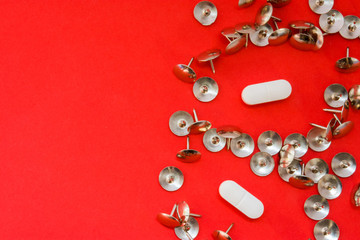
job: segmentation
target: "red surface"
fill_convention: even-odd
[[[345,56],[347,45],[351,48],[350,55],[360,59],[360,40],[345,40],[338,34],[326,36],[324,46],[318,52],[304,52],[294,49],[287,43],[281,46],[260,48],[253,45],[232,56],[223,55],[215,61],[216,75],[212,74],[209,65],[195,62],[192,66],[199,77],[211,76],[219,83],[220,93],[212,103],[200,103],[193,97],[191,84],[182,83],[172,75],[172,67],[179,63],[186,63],[194,56],[210,48],[224,48],[227,40],[220,35],[221,30],[242,21],[252,21],[259,6],[266,1],[258,1],[248,9],[237,8],[237,1],[214,1],[219,11],[217,22],[208,27],[201,26],[192,16],[195,1],[2,1],[0,9],[0,77],[1,91],[0,150],[1,156],[0,179],[0,239],[176,239],[174,232],[156,221],[157,212],[170,212],[174,203],[183,200],[187,201],[193,213],[201,214],[199,239],[211,239],[211,233],[217,229],[226,230],[231,223],[236,223],[230,233],[233,239],[313,239],[313,228],[316,222],[308,218],[303,211],[303,203],[311,194],[317,194],[317,189],[297,190],[281,180],[276,171],[266,177],[259,177],[250,172],[249,157],[241,160],[225,150],[219,153],[209,153],[202,144],[202,136],[191,137],[191,147],[202,152],[202,160],[192,164],[180,163],[174,155],[186,146],[186,139],[172,134],[168,127],[169,116],[177,110],[197,110],[199,118],[211,121],[214,128],[226,124],[237,125],[256,140],[260,133],[271,129],[277,131],[283,139],[291,133],[298,132],[306,135],[310,128],[309,121],[325,125],[332,116],[321,110],[327,106],[323,99],[323,93],[328,84],[341,83],[347,88],[360,83],[360,73],[342,74],[334,70],[335,61]],[[359,219],[360,210],[350,206],[350,193],[355,184],[360,182],[360,174],[358,169],[353,176],[342,180],[343,191],[340,197],[330,201],[330,213],[328,217],[338,224],[342,239],[357,239],[360,234]],[[262,218],[250,220],[219,197],[218,188],[221,182],[231,178],[259,198],[266,206]],[[285,101],[250,107],[241,102],[240,93],[246,85],[283,78],[289,81],[294,89],[292,95]],[[336,153],[345,151],[350,153],[360,162],[359,146],[360,112],[351,110],[349,118],[355,122],[354,130],[345,138],[334,140],[330,149],[322,153],[309,152],[302,158],[305,162],[314,157],[321,157],[329,164]],[[290,20],[302,19],[317,23],[319,16],[311,11],[306,1],[293,1],[289,6],[274,10],[274,15],[283,19],[279,26],[284,28]],[[183,187],[175,192],[166,192],[159,186],[158,175],[162,168],[173,165],[179,167],[186,177]],[[360,15],[360,1],[335,1],[335,8],[345,15]]]

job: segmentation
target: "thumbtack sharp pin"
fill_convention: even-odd
[[[224,232],[220,230],[215,230],[212,235],[215,240],[232,240],[232,239],[228,234],[228,233],[231,229],[233,227],[234,223],[232,223],[229,228],[228,228],[226,232]]]

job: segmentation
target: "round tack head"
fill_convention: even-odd
[[[194,11],[194,15],[195,19],[203,25],[206,26],[210,25],[215,22],[218,12],[217,14],[217,9],[214,4],[208,1],[201,1],[195,6]]]
[[[311,51],[313,50],[316,43],[312,36],[306,33],[296,33],[291,36],[289,40],[290,45],[299,50],[306,51]]]
[[[351,57],[345,57],[338,60],[335,65],[336,70],[342,73],[349,73],[354,72],[360,68],[360,62],[358,59]]]
[[[254,0],[239,0],[238,5],[240,8],[244,8],[248,7],[254,3]]]
[[[226,232],[219,230],[215,230],[212,235],[215,240],[232,240],[232,239]]]
[[[190,163],[198,161],[201,157],[201,153],[199,151],[191,149],[184,149],[180,151],[175,156],[181,161],[185,163]]]
[[[233,40],[229,43],[225,49],[225,53],[230,55],[235,53],[239,51],[240,50],[245,46],[246,42],[246,37],[243,35]]]
[[[335,175],[327,174],[321,178],[318,183],[318,188],[319,194],[323,197],[327,199],[334,199],[341,195],[342,190],[342,186],[341,182]]]
[[[296,175],[298,176],[294,176],[290,177],[289,182],[291,185],[297,188],[304,189],[311,187],[315,184],[313,180],[310,178],[306,176],[302,175]]]
[[[213,100],[217,95],[219,90],[218,85],[216,82],[216,81],[209,77],[201,77],[194,83],[193,88],[193,93],[194,95],[199,101],[204,102],[209,102]]]
[[[241,135],[237,137],[232,139],[231,144],[231,150],[235,156],[244,158],[249,156],[253,153],[255,146],[254,142],[250,135],[243,133]]]
[[[170,215],[165,213],[159,213],[157,216],[157,220],[162,224],[167,227],[172,228],[174,228],[180,226],[180,223],[178,219],[173,216]]]
[[[253,173],[259,176],[266,176],[270,174],[273,170],[275,165],[273,157],[268,153],[264,152],[259,152],[255,154],[254,154],[251,159],[250,162],[250,166]]]
[[[308,142],[306,138],[301,134],[297,133],[293,133],[295,134],[291,134],[285,138],[287,139],[284,140],[284,144],[290,144],[294,146],[295,150],[295,157],[299,158],[305,155],[308,150]]]
[[[191,83],[195,82],[196,78],[196,74],[194,70],[188,66],[184,64],[178,64],[173,68],[173,72],[177,78],[184,82]]]
[[[344,18],[342,14],[338,11],[333,9],[328,12],[321,15],[319,19],[319,24],[322,30],[328,33],[337,33],[342,27],[344,23]]]
[[[339,32],[341,36],[347,39],[354,39],[360,36],[360,20],[357,16],[349,15],[344,17],[344,23],[342,27]]]
[[[257,143],[258,147],[261,152],[266,152],[270,154],[271,155],[273,155],[278,154],[282,146],[282,140],[279,134],[275,132],[270,130],[271,131],[266,131],[261,134],[258,139]]]
[[[337,225],[334,221],[327,219],[323,219],[316,224],[314,228],[314,235],[316,239],[317,240],[335,240],[339,239],[340,233],[339,229]]]
[[[331,84],[325,89],[324,94],[324,99],[326,103],[330,106],[334,108],[337,108],[343,106],[348,97],[348,93],[346,89],[343,85],[339,84]]]
[[[218,127],[217,130],[217,134],[225,138],[231,138],[229,139],[235,138],[241,135],[241,131],[238,127],[229,125],[223,125],[225,126]]]
[[[276,46],[274,45],[279,45],[285,43],[289,38],[291,34],[290,30],[286,28],[276,29],[273,33],[271,33],[268,39],[269,43],[269,45]]]
[[[213,128],[206,132],[203,137],[203,143],[207,150],[211,151],[212,152],[218,152],[222,150],[225,147],[226,143],[226,139],[217,134],[216,129]]]
[[[341,123],[333,132],[333,138],[340,138],[348,134],[352,129],[354,125],[355,124],[351,121],[346,121],[348,122]]]
[[[360,85],[354,85],[349,91],[349,99],[351,104],[355,109],[359,110],[360,108]]]
[[[176,207],[176,211],[177,215],[181,222],[187,222],[189,220],[190,216],[190,210],[189,205],[184,201],[182,201],[178,203]]]
[[[331,142],[326,139],[326,135],[327,131],[326,129],[323,129],[315,127],[308,132],[307,137],[308,142],[311,149],[317,152],[321,152],[324,151],[330,147],[331,143]]]
[[[211,128],[211,123],[208,121],[201,120],[203,121],[199,121],[195,122],[188,127],[188,132],[191,134],[199,134],[203,133],[207,131]]]
[[[217,49],[210,49],[212,50],[208,50],[203,52],[197,56],[197,60],[200,62],[206,62],[214,59],[220,56],[221,52],[221,50]]]
[[[309,5],[313,12],[314,12],[318,14],[323,14],[329,12],[332,8],[334,4],[334,0],[309,0]]]
[[[255,20],[255,25],[260,26],[266,24],[270,19],[272,15],[273,11],[273,9],[272,4],[268,3],[262,5],[259,9],[256,15]]]
[[[254,45],[262,47],[268,45],[269,43],[268,39],[270,35],[271,35],[273,31],[272,27],[268,24],[266,24],[258,27],[255,32],[250,33],[250,39],[251,41]]]
[[[314,38],[315,44],[313,46],[312,50],[314,51],[318,50],[323,46],[324,40],[322,31],[317,27],[315,25],[314,27],[309,29],[307,32],[312,38],[313,40]]]
[[[273,7],[278,8],[288,5],[291,1],[292,0],[267,0],[267,2],[272,4]]]
[[[244,34],[251,33],[255,31],[255,27],[253,23],[247,22],[243,22],[241,23],[240,23],[235,26],[235,30],[240,33]]]
[[[310,219],[317,220],[321,220],[325,218],[329,213],[329,205],[327,200],[321,196],[319,195],[312,195],[305,201],[304,208],[306,214]]]
[[[178,238],[182,240],[186,240],[190,239],[188,236],[189,234],[192,239],[193,239],[198,235],[199,231],[199,225],[195,218],[194,218],[190,216],[188,221],[182,226],[178,227],[175,228],[175,233]]]
[[[160,172],[159,177],[159,182],[160,184],[163,188],[164,189],[168,191],[175,191],[179,189],[183,184],[184,180],[184,177],[182,173],[178,168],[171,166],[165,168]]]
[[[301,165],[299,161],[295,160],[294,160],[286,167],[285,168],[280,166],[279,164],[278,169],[279,176],[284,180],[284,181],[289,182],[289,180],[292,176],[296,176],[301,175]]]
[[[294,160],[295,156],[295,147],[291,144],[286,144],[281,148],[280,153],[280,160],[279,167],[284,168],[288,167]]]
[[[184,111],[177,111],[170,117],[169,124],[170,129],[175,135],[180,136],[185,136],[189,134],[188,130],[187,130],[189,126],[190,125],[194,123],[194,121],[191,115],[188,113]]]
[[[343,178],[350,177],[356,170],[356,162],[354,158],[351,154],[345,152],[341,152],[341,153],[336,154],[332,160],[331,165],[332,169],[336,175]]]
[[[307,162],[307,163],[305,166],[305,175],[309,177],[316,183],[325,175],[328,174],[329,170],[329,168],[326,162],[323,160],[319,158],[314,158]]]
[[[315,26],[314,24],[303,20],[296,20],[291,22],[290,21],[289,26],[291,31],[297,33],[300,31],[308,30],[309,29]]]

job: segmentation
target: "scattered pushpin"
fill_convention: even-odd
[[[232,239],[228,234],[228,233],[231,229],[233,227],[234,223],[232,223],[229,228],[228,228],[226,232],[224,232],[220,230],[215,230],[212,235],[213,236],[215,240],[232,240]]]

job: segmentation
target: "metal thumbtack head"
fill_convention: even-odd
[[[278,153],[280,150],[282,146],[282,140],[279,134],[275,132],[270,130],[271,131],[266,131],[261,134],[258,139],[257,143],[258,147],[261,152],[266,152],[270,154],[270,155],[274,155]]]
[[[282,168],[287,168],[293,161],[295,157],[295,147],[291,144],[286,144],[281,148],[280,153],[280,162],[279,166]],[[301,175],[301,172],[300,173]]]
[[[306,51],[311,51],[314,49],[315,41],[309,34],[303,33],[296,33],[291,36],[289,40],[290,45],[299,50]]]
[[[328,174],[327,174],[321,178],[318,183],[318,190],[321,196],[322,196],[327,199],[334,199],[341,195],[342,189],[342,185],[340,180],[339,179],[339,178],[334,175]]]
[[[191,115],[188,113],[184,111],[177,111],[170,117],[169,124],[170,129],[175,135],[180,136],[185,136],[189,134],[188,130],[187,130],[189,125],[191,125],[194,121]]]
[[[306,154],[306,153],[308,150],[308,144],[307,140],[303,135],[298,133],[293,133],[295,134],[291,134],[285,138],[284,143],[285,144],[290,144],[294,146],[295,150],[295,157],[297,157],[299,158]]]
[[[208,50],[204,52],[199,55],[198,54],[197,60],[200,62],[205,62],[209,61],[211,66],[212,71],[215,75],[215,70],[213,62],[213,60],[219,57],[221,53],[221,50],[217,49],[211,49],[213,50]]]
[[[201,158],[201,154],[199,151],[191,149],[189,149],[189,136],[187,136],[187,149],[184,149],[180,151],[176,154],[176,157],[181,161],[187,163],[189,163],[197,161]]]
[[[342,73],[350,73],[355,71],[360,68],[360,62],[358,59],[351,57],[349,57],[349,47],[347,47],[347,53],[345,58],[342,58],[336,62],[335,66],[337,71],[338,71]]]
[[[328,174],[329,170],[329,168],[326,162],[323,160],[319,158],[314,158],[307,162],[307,163],[305,167],[305,175],[309,177],[316,183],[325,175]]]
[[[340,233],[339,229],[337,225],[334,221],[327,219],[323,219],[316,224],[314,228],[314,235],[316,239],[317,240],[338,240],[339,238]]]
[[[240,35],[238,32],[238,37],[232,40],[231,39],[227,37],[227,39],[231,42],[226,46],[225,51],[225,53],[229,55],[233,54],[239,51],[245,46],[246,42],[246,37],[244,35]]]
[[[314,24],[303,20],[297,20],[289,23],[289,26],[291,30],[291,32],[296,32],[296,33],[300,32],[301,33],[315,26]]]
[[[294,160],[296,161],[293,161],[286,167],[285,168],[280,166],[279,164],[278,169],[279,176],[286,182],[289,182],[289,179],[293,176],[301,175],[301,166],[300,161]]]
[[[238,5],[240,8],[244,8],[248,7],[253,4],[254,0],[239,0]]]
[[[197,117],[197,115],[195,109],[193,109],[194,116],[195,120],[195,122],[189,125],[188,130],[189,133],[192,134],[200,134],[205,132],[211,128],[211,123],[208,121],[203,120],[199,121]]]
[[[217,134],[220,136],[225,138],[226,139],[227,149],[228,150],[230,149],[231,141],[232,139],[237,137],[241,135],[241,131],[238,127],[234,126],[227,125],[217,128]]]
[[[283,28],[279,29],[277,23],[277,21],[275,17],[272,17],[273,19],[274,24],[276,29],[275,31],[271,33],[268,39],[269,43],[269,45],[279,45],[284,43],[287,41],[291,34],[290,30],[286,28]]]
[[[332,8],[334,4],[334,0],[309,0],[309,5],[313,12],[314,12],[318,14],[323,14],[329,12]]]
[[[178,203],[176,207],[176,211],[178,218],[183,226],[185,222],[188,222],[190,218],[191,217],[201,217],[201,215],[196,214],[192,214],[190,211],[189,205],[184,201],[182,201]]]
[[[254,142],[250,135],[243,133],[242,133],[237,137],[232,139],[231,142],[231,150],[234,155],[242,158],[250,156],[253,153],[255,146]]]
[[[183,224],[183,226],[177,227],[175,229],[175,233],[178,238],[182,240],[186,239],[193,240],[198,235],[199,231],[199,225],[195,218],[194,218],[190,216],[188,221]]]
[[[350,105],[349,100],[346,100],[341,110],[331,109],[322,109],[326,112],[336,113],[340,113],[341,115],[340,120],[342,121],[346,121],[348,117],[349,109]]]
[[[233,227],[234,223],[232,223],[229,228],[228,228],[226,232],[219,230],[215,230],[212,235],[215,240],[232,240],[232,239],[228,234],[228,233],[231,229]]]
[[[253,44],[257,46],[261,47],[265,46],[269,44],[269,42],[268,40],[273,31],[272,27],[268,24],[258,26],[255,32],[250,33],[250,39]]]
[[[216,81],[209,77],[201,77],[194,83],[193,88],[193,93],[194,95],[199,101],[204,102],[209,102],[211,101],[217,96],[219,89],[217,84]]]
[[[278,8],[288,5],[291,1],[292,0],[267,0],[267,2],[272,4],[273,7]]]
[[[159,178],[159,182],[160,184],[165,190],[170,191],[175,191],[179,189],[183,184],[184,180],[184,177],[182,173],[178,168],[171,166],[164,168],[160,173]]]
[[[327,126],[327,127],[322,126],[317,124],[311,123],[309,124],[312,126],[320,129],[324,131],[325,132],[320,132],[321,136],[316,140],[322,141],[320,140],[325,140],[328,142],[330,142],[331,141],[333,137],[333,132],[332,134],[333,129],[337,123],[335,118],[332,118],[329,122]],[[319,144],[321,145],[323,143],[320,143],[320,142],[316,144],[317,143],[313,142],[313,146],[316,147],[321,147],[316,145]],[[314,136],[315,136],[316,139],[316,135],[311,135]],[[309,142],[309,139],[308,140]]]
[[[327,131],[326,129],[318,128],[319,127],[314,127],[308,132],[307,137],[308,142],[311,149],[317,152],[321,152],[324,151],[330,147],[331,143],[331,141],[328,141],[326,137]]]
[[[222,150],[225,147],[226,143],[226,139],[217,134],[216,129],[212,128],[214,129],[211,129],[206,132],[205,133],[203,137],[203,143],[207,150],[211,151],[212,152],[218,152]]]
[[[307,34],[311,36],[314,40],[314,44],[312,49],[310,50],[316,51],[320,49],[323,45],[324,41],[323,33],[322,32],[318,27],[314,26],[314,27],[309,29],[307,32]]]
[[[245,34],[246,39],[245,46],[246,47],[248,46],[248,42],[249,34],[250,34],[255,31],[255,27],[253,23],[247,22],[242,22],[244,23],[240,23],[235,26],[235,29],[238,33]]]
[[[342,27],[339,32],[341,36],[347,39],[354,39],[360,36],[360,20],[358,17],[351,15],[349,15],[344,17],[344,23]]]
[[[360,108],[360,85],[354,85],[349,91],[349,98],[350,102],[354,109],[359,110]]]
[[[254,154],[251,159],[250,162],[250,167],[254,174],[255,174],[259,176],[266,176],[270,174],[273,170],[275,165],[273,157],[268,153],[264,152],[259,152],[255,154]]]
[[[360,207],[360,185],[357,185],[352,196],[352,200],[353,204],[357,207]]]
[[[302,175],[299,175],[290,177],[289,182],[291,185],[297,188],[304,189],[311,187],[315,184],[313,180],[311,178],[304,175],[304,165],[306,164],[302,164]]]
[[[195,82],[196,78],[196,74],[195,72],[190,66],[193,61],[194,57],[193,59],[192,57],[188,65],[183,64],[179,64],[177,65],[173,68],[173,72],[177,78],[183,81],[188,83],[192,83]]]
[[[310,219],[317,220],[321,220],[325,218],[329,213],[329,204],[327,200],[321,196],[319,195],[312,195],[306,200],[304,206],[304,210],[306,214]]]
[[[217,17],[217,9],[214,4],[208,1],[201,1],[195,6],[193,14],[194,14],[195,19],[203,25],[206,26],[210,25],[215,22],[215,21]]]
[[[342,14],[338,11],[333,9],[328,12],[321,15],[319,19],[319,24],[322,30],[329,34],[336,33],[341,29],[344,23],[344,18]]]
[[[324,92],[324,99],[327,104],[332,107],[337,108],[343,106],[348,97],[348,93],[345,87],[340,84],[332,84],[327,87]]]
[[[273,12],[273,8],[271,3],[267,3],[263,5],[259,8],[259,9],[256,15],[255,20],[255,24],[256,26],[260,26],[265,24],[269,21],[271,17]]]
[[[333,137],[336,138],[340,138],[344,136],[349,133],[352,129],[354,124],[352,121],[347,121],[343,123],[342,123],[336,115],[337,114],[333,114],[333,115],[336,120],[340,125],[333,131]]]
[[[350,177],[356,170],[356,162],[354,158],[351,154],[344,152],[336,154],[332,160],[331,165],[332,169],[336,175],[343,178]]]
[[[165,226],[170,228],[174,228],[180,226],[180,223],[178,219],[173,216],[175,212],[175,210],[177,206],[177,204],[175,204],[170,215],[165,213],[160,213],[157,215],[157,219],[159,222]]]

